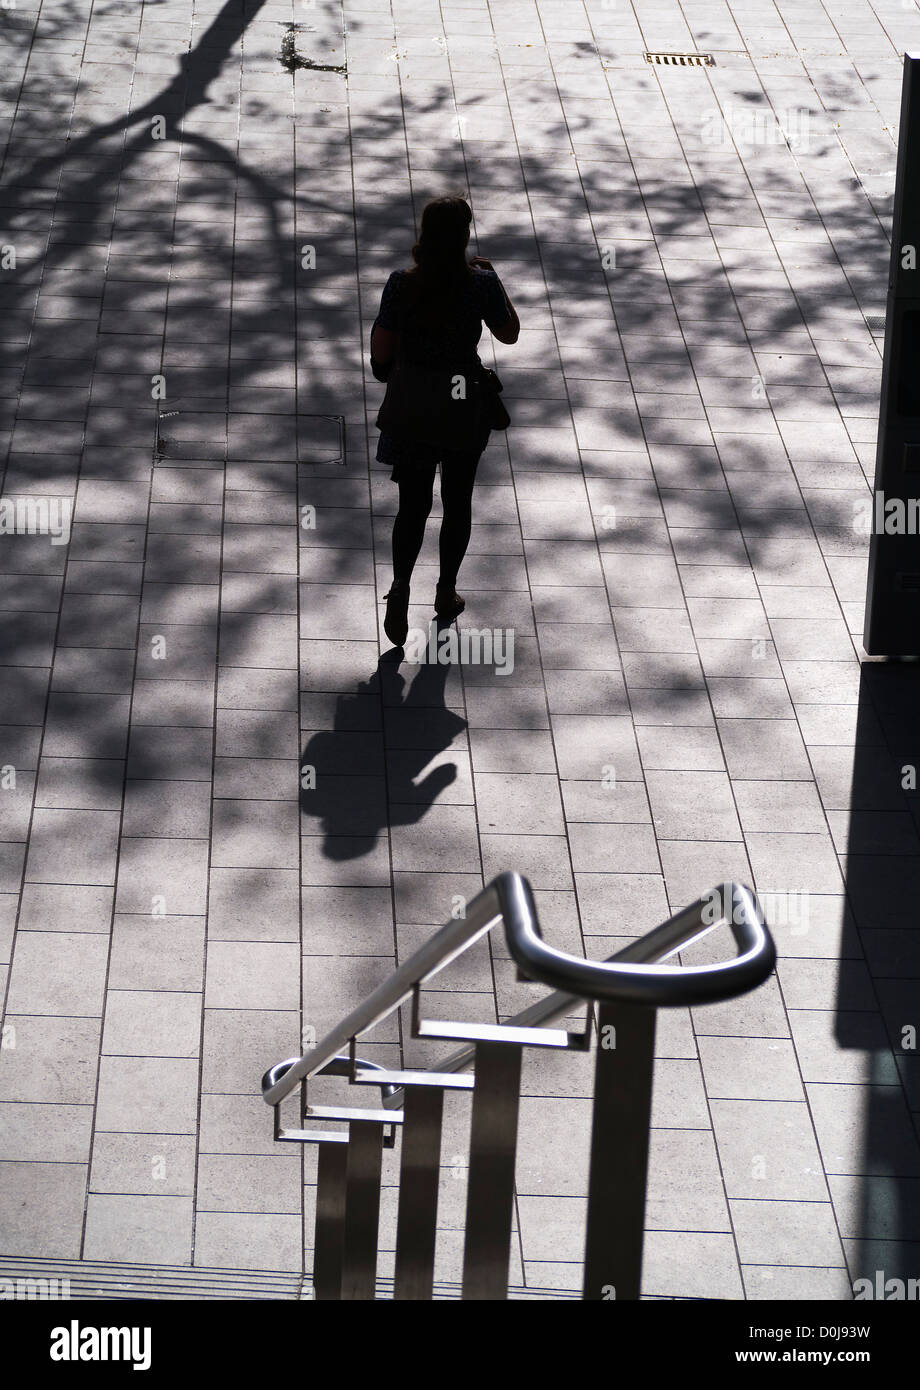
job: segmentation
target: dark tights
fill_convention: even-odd
[[[471,500],[479,455],[454,453],[441,457],[441,493],[443,516],[439,538],[440,574],[438,583],[445,587],[454,587],[471,535]],[[394,523],[392,541],[394,580],[401,581],[410,579],[423,542],[426,523],[432,507],[436,465],[403,469],[399,482],[399,508]]]

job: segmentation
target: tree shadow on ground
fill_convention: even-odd
[[[852,500],[865,497],[870,451],[799,447],[813,410],[828,403],[871,417],[880,363],[860,305],[877,306],[887,253],[876,210],[852,183],[816,207],[793,160],[771,166],[768,206],[803,250],[790,286],[745,266],[764,227],[740,162],[730,150],[698,150],[682,180],[633,164],[620,137],[598,138],[586,113],[547,127],[553,139],[567,130],[579,159],[481,136],[458,142],[454,86],[442,77],[347,108],[339,75],[306,71],[283,79],[329,100],[307,123],[278,122],[262,144],[248,138],[247,115],[269,117],[256,92],[242,96],[242,148],[234,128],[240,96],[230,69],[264,3],[229,0],[149,97],[120,113],[118,92],[85,96],[67,138],[73,69],[50,50],[15,119],[6,176],[7,239],[20,249],[17,268],[1,277],[0,377],[11,433],[4,495],[72,496],[77,476],[93,485],[77,513],[69,556],[40,537],[5,538],[0,565],[12,609],[3,614],[7,764],[34,768],[42,717],[103,794],[127,743],[133,671],[193,687],[210,678],[221,555],[216,475],[226,473],[234,526],[266,528],[239,566],[240,608],[224,608],[227,639],[238,653],[262,634],[264,618],[294,618],[291,588],[309,555],[311,579],[343,584],[374,548],[367,521],[368,475],[365,339],[387,271],[404,263],[426,197],[457,185],[472,198],[480,251],[494,258],[522,312],[525,334],[504,375],[514,431],[489,445],[482,481],[498,489],[549,473],[588,489],[591,522],[546,502],[540,543],[579,588],[579,550],[599,543],[614,606],[622,601],[631,565],[664,604],[673,564],[752,567],[760,583],[788,583],[789,540],[806,540],[817,566],[851,567],[865,547],[852,528]],[[445,763],[415,786],[422,755],[443,754],[465,721],[444,707],[437,668],[414,679],[444,728],[427,750],[399,747],[382,734],[382,714],[402,700],[397,673],[381,666],[368,682],[338,692],[333,730],[311,737],[303,761],[330,772],[301,803],[335,844],[359,855],[386,823],[417,821],[449,783]],[[916,874],[916,810],[854,795],[847,888],[870,955],[896,930],[913,967],[915,918],[900,895]],[[879,1216],[872,1184],[862,1184],[860,1234],[868,1241],[916,1238],[912,1163],[891,1150],[911,1133],[900,1092],[855,1015],[854,957],[843,957],[837,1042],[867,1051],[879,1068],[866,1121],[866,1160],[895,1194]],[[912,743],[915,691],[910,673],[866,668],[858,716]],[[304,419],[327,411],[345,416],[350,443],[345,467],[302,463],[312,444]],[[898,1040],[911,1011],[896,951],[882,1006],[904,1085],[917,1077]],[[659,697],[679,723],[701,688],[691,662],[665,651]],[[145,667],[144,643],[175,611],[192,634],[163,667]],[[865,812],[885,814],[904,853],[880,859],[856,852]],[[320,525],[292,563],[284,543],[302,502],[318,505]],[[41,18],[46,37],[66,39],[83,13],[65,0]],[[877,777],[877,743],[857,737],[855,788]],[[340,734],[373,734],[362,767],[342,767]],[[25,10],[2,14],[14,55],[33,41]],[[719,226],[723,263],[695,258],[694,233]],[[111,64],[132,62],[118,19],[132,9],[112,4]],[[353,194],[346,132],[365,150],[372,136],[377,159],[363,159]],[[139,603],[143,562],[160,604],[146,627]],[[865,270],[844,272],[837,251],[862,240]],[[159,764],[137,750],[128,776],[155,779]],[[459,94],[463,114],[489,122],[491,107]],[[272,55],[255,67],[271,92],[281,69]],[[900,1255],[874,1246],[866,1258],[891,1271]],[[378,704],[376,723],[356,731],[352,712]],[[64,615],[58,628],[56,586],[69,558]],[[156,490],[150,540],[143,530],[151,474]],[[633,393],[660,393],[660,408],[636,409]],[[367,670],[376,658],[376,633],[362,632]],[[699,420],[699,442],[688,444],[684,412]],[[153,375],[166,376],[166,400],[151,400]],[[317,247],[316,271],[302,267],[303,243]],[[809,346],[836,341],[817,368]],[[723,411],[712,431],[698,400]],[[599,248],[615,245],[616,267],[603,268]],[[528,197],[537,219],[531,227],[518,214]],[[252,559],[277,541],[278,561]],[[614,507],[617,525],[603,532],[604,508]],[[378,517],[388,504],[371,476]],[[118,113],[93,121],[92,102]],[[36,612],[36,578],[48,599]],[[169,444],[152,468],[157,438]],[[729,640],[759,640],[742,627]],[[386,807],[375,779],[390,784]]]

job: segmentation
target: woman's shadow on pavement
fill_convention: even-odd
[[[375,672],[352,693],[338,696],[333,729],[313,733],[301,758],[301,809],[304,816],[318,822],[324,836],[323,855],[331,860],[355,859],[371,852],[382,829],[393,826],[419,823],[441,793],[457,779],[457,763],[442,761],[420,780],[416,780],[433,759],[446,751],[467,726],[466,720],[445,705],[445,689],[449,674],[457,669],[449,664],[422,663],[410,685],[399,671],[396,651],[382,656]]]

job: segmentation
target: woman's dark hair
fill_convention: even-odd
[[[430,201],[423,210],[419,239],[412,248],[413,265],[406,276],[407,309],[424,322],[431,322],[449,313],[453,304],[471,272],[466,251],[472,212],[467,202],[460,196],[445,196]]]

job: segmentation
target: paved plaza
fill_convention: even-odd
[[[727,878],[761,893],[780,954],[776,975],[737,1002],[660,1013],[643,1290],[649,1298],[848,1300],[856,1278],[920,1278],[919,995],[920,667],[866,659],[861,643],[903,51],[920,47],[920,8],[900,0],[225,0],[0,0],[4,168],[0,246],[0,385],[5,468],[0,545],[0,1272],[43,1271],[97,1295],[307,1297],[312,1266],[315,1153],[277,1144],[258,1088],[262,1071],[322,1036],[499,871],[530,879],[548,942],[600,960]],[[477,253],[493,261],[522,320],[516,345],[480,344],[502,379],[513,428],[492,437],[480,469],[458,631],[499,633],[514,661],[400,662],[381,631],[396,489],[374,457],[381,387],[370,374],[367,342],[387,274],[406,265],[424,202],[455,191],[471,201]],[[516,1296],[560,1300],[580,1290],[592,1074],[588,1056],[528,1053],[525,1061],[511,1277]],[[425,990],[430,1017],[502,1021],[545,993],[520,981],[496,932]],[[437,1277],[441,1297],[459,1293],[469,1097],[447,1100]],[[429,1063],[403,1016],[361,1043],[371,1061]],[[428,629],[439,566],[434,522],[412,582],[411,626]],[[393,1277],[396,1154],[386,1153],[380,1292]],[[681,957],[686,964],[725,957],[732,941],[718,932]],[[710,53],[708,65],[652,64],[645,53]]]

